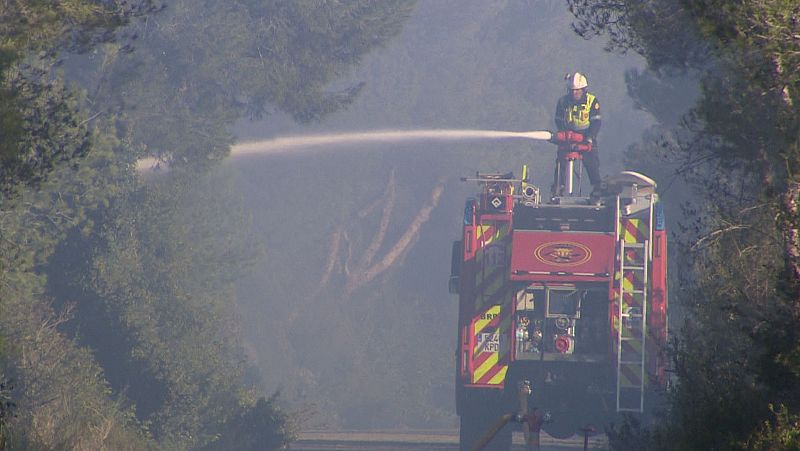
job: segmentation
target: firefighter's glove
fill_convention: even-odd
[[[570,147],[571,151],[584,153],[589,152],[592,150],[592,144],[589,142],[583,142],[585,143],[572,144]]]

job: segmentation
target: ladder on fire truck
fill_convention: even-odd
[[[618,236],[618,266],[619,274],[617,294],[617,363],[616,408],[618,412],[643,412],[645,389],[647,379],[646,366],[647,307],[648,303],[648,264],[651,254],[651,236],[655,196],[647,195],[638,199],[650,205],[640,207],[638,214],[625,215],[618,205],[618,222],[621,232]],[[632,191],[636,192],[635,185]]]

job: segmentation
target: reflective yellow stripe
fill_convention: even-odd
[[[500,371],[493,377],[492,377],[488,383],[488,384],[493,385],[497,385],[503,383],[505,379],[505,377],[508,367],[507,365],[504,365]]]
[[[567,110],[566,118],[566,122],[570,125],[573,130],[584,130],[588,128],[590,124],[590,118],[591,107],[595,99],[594,95],[590,93],[587,93],[586,103],[582,105],[574,105]]]
[[[620,378],[620,386],[628,388],[633,387],[637,388],[642,385],[640,380],[641,368],[637,365],[621,365]]]
[[[633,272],[631,275],[633,277],[624,277],[622,281],[624,291],[627,292],[638,289],[641,289],[643,284],[642,276]]]
[[[473,330],[473,335],[476,336],[493,320],[491,319],[480,319],[475,322],[474,332]],[[492,314],[496,315],[500,313],[500,305],[495,305],[487,310],[485,313],[488,314]]]
[[[475,347],[472,354],[476,359],[482,356],[487,358],[472,373],[472,382],[488,385],[498,385],[503,384],[508,367],[507,358],[510,351],[507,334],[510,328],[511,320],[510,309],[503,309],[501,305],[493,305],[482,314],[493,318],[475,320],[472,333],[475,338]],[[480,333],[497,334],[499,341],[499,347],[497,351],[480,351],[479,338]],[[496,327],[490,326],[490,322],[499,320]],[[481,382],[484,377],[490,378]]]
[[[476,369],[473,375],[473,382],[477,382],[486,372],[498,363],[499,357],[499,353],[492,353],[492,355]]]
[[[482,242],[483,244],[487,245],[499,240],[507,234],[508,224],[507,222],[501,222],[494,224],[482,224],[477,227],[477,238],[478,242]]]
[[[477,271],[475,279],[475,286],[477,287],[486,286],[483,293],[487,293],[490,288],[496,285],[493,279],[502,279],[504,275],[504,271],[485,271],[484,272],[485,268],[481,268],[481,270]],[[490,284],[486,284],[485,281],[491,281]]]
[[[622,219],[620,222],[620,227],[623,239],[624,239],[625,243],[643,243],[647,236],[647,224],[644,220],[630,218],[632,219]],[[630,231],[628,226],[629,224],[633,226],[635,232]]]
[[[476,253],[477,270],[475,280],[475,312],[484,314],[484,319],[477,318],[474,322],[472,333],[475,341],[475,346],[472,351],[474,359],[487,358],[473,372],[471,379],[476,384],[498,385],[504,382],[507,369],[507,355],[510,351],[507,337],[511,321],[510,308],[504,309],[498,303],[511,302],[505,296],[510,294],[506,278],[510,241],[506,239],[510,232],[510,224],[506,221],[489,221],[489,224],[480,224],[476,226],[476,236],[479,249]],[[481,333],[498,334],[499,344],[497,351],[480,350],[479,341]],[[496,247],[490,251],[486,252],[491,245]],[[494,320],[497,326],[490,326]],[[496,246],[504,246],[501,251]],[[487,305],[491,301],[495,305]]]
[[[509,222],[497,222],[491,225],[483,224],[476,227],[476,233],[478,237],[479,249],[475,257],[476,263],[479,265],[475,275],[475,287],[480,289],[481,291],[475,293],[475,309],[479,310],[505,286],[505,273],[506,261],[494,262],[484,262],[484,256],[485,250],[489,245],[503,241],[509,233]],[[506,239],[503,254],[503,259],[507,259],[509,254],[508,245],[510,245]]]

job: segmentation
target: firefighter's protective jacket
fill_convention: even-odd
[[[578,101],[574,100],[571,93],[560,98],[557,104],[555,114],[555,123],[558,130],[570,130],[584,133],[586,137],[595,140],[600,129],[601,121],[600,106],[596,96],[586,91]]]

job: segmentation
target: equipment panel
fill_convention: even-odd
[[[515,230],[531,230],[561,232],[581,231],[586,232],[613,232],[615,225],[614,209],[604,206],[579,206],[545,205],[533,207],[518,204],[514,210],[513,221]]]

